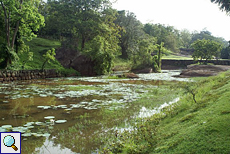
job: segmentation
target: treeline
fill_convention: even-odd
[[[121,58],[130,59],[133,63],[133,67],[147,66],[150,65],[159,66],[159,48],[161,53],[167,54],[169,51],[178,52],[181,48],[190,49],[193,42],[199,39],[209,39],[220,43],[224,47],[228,47],[228,42],[222,38],[215,37],[207,30],[192,33],[187,30],[178,30],[172,26],[160,24],[150,24],[152,23],[143,24],[137,19],[134,13],[127,11],[119,11],[112,8],[112,3],[108,0],[48,0],[45,2],[38,0],[0,0],[1,7],[0,8],[0,39],[1,47],[0,52],[1,56],[0,60],[2,68],[8,68],[16,63],[21,62],[17,59],[20,52],[28,52],[28,60],[33,55],[25,45],[24,40],[37,36],[52,39],[57,39],[61,41],[63,48],[70,48],[78,52],[91,58],[96,64],[95,69],[98,74],[104,74],[110,72],[114,57],[120,55]]]

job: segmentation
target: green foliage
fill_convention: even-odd
[[[142,40],[145,36],[146,35],[143,30],[142,27],[143,27],[140,21],[137,20],[135,15],[134,13],[123,10],[122,11],[118,11],[117,20],[116,18],[115,23],[120,27],[119,29],[119,33],[121,36],[119,39],[119,45],[121,48],[121,54],[122,52],[121,58],[126,59],[130,58],[135,52],[139,52],[139,50],[137,50],[138,42]]]
[[[193,82],[189,83],[182,83],[175,87],[180,88],[182,88],[184,90],[184,94],[191,94],[192,96],[192,100],[193,98],[194,103],[197,103],[196,96],[198,92],[198,87],[200,86],[196,83]]]
[[[53,47],[52,49],[47,51],[43,56],[45,59],[45,60],[42,66],[41,70],[44,70],[45,65],[48,61],[49,64],[51,60],[54,61],[55,59],[55,54],[56,56],[55,50]]]
[[[195,60],[199,59],[201,60],[205,59],[206,61],[212,59],[214,57],[218,58],[220,54],[220,51],[222,48],[221,44],[217,42],[210,40],[204,40],[206,39],[199,40],[199,39],[192,44],[192,48],[195,50],[192,56],[194,59]]]
[[[44,18],[38,11],[38,7],[40,2],[39,0],[27,1],[23,1],[1,0],[0,3],[1,5],[0,10],[1,14],[0,15],[3,20],[4,18],[4,30],[0,28],[4,40],[3,42],[5,43],[8,49],[8,52],[4,55],[6,55],[4,60],[2,61],[5,62],[4,67],[11,65],[19,51],[27,51],[27,49],[24,44],[22,37],[24,37],[29,40],[36,36],[35,32],[39,30],[40,27],[44,26]]]
[[[94,62],[95,63],[95,67],[94,67],[97,74],[106,74],[110,72],[112,67],[112,63],[114,58],[114,54],[113,53],[115,52],[111,45],[104,37],[98,36],[92,40],[87,46],[84,51],[85,54],[91,58]]]
[[[59,73],[64,76],[68,77],[69,76],[81,76],[81,74],[72,68],[69,69],[65,68],[61,67],[63,66],[58,66],[57,70],[58,72]]]
[[[182,92],[180,101],[164,109],[159,113],[153,115],[152,117],[135,121],[136,124],[133,130],[120,133],[115,132],[116,136],[110,138],[102,151],[106,153],[172,153],[228,153],[230,150],[229,144],[230,144],[229,136],[230,134],[228,121],[230,120],[229,113],[230,113],[229,100],[229,93],[230,81],[229,72],[213,77],[198,79],[195,87],[194,83],[188,84],[189,89],[197,89],[197,103],[194,103],[190,95],[184,95]]]
[[[179,31],[172,26],[167,26],[160,24],[152,24],[148,23],[144,25],[144,31],[151,36],[156,37],[157,39],[157,44],[161,44],[161,42],[165,42],[164,43],[165,48],[174,52],[178,51],[178,49],[180,45],[180,38]]]
[[[116,56],[115,57],[114,61],[114,65],[113,69],[116,71],[121,71],[130,70],[131,68],[131,64],[132,66],[131,60],[127,60],[119,57],[121,56],[118,55]]]
[[[156,40],[154,38],[148,37],[150,38],[143,39],[138,42],[137,50],[139,51],[133,53],[132,56],[133,68],[139,68],[144,67],[148,66],[146,67],[151,67],[153,63],[153,56],[150,54],[156,49],[156,45],[155,47]]]
[[[137,52],[134,54],[133,55],[131,61],[132,59],[133,64],[132,68],[135,69],[141,69],[147,67],[152,67],[154,72],[161,72],[161,64],[162,52],[166,51],[165,50],[165,48],[163,46],[164,43],[159,44],[155,44],[156,40],[156,39],[152,37],[148,37],[150,38],[143,39],[139,41],[138,46],[138,52]],[[156,54],[157,55],[152,55],[152,54]]]
[[[206,39],[207,40],[211,40],[219,43],[224,47],[228,46],[228,43],[224,38],[218,37],[213,36],[212,33],[205,29],[203,29],[203,30],[198,33],[198,32],[193,33],[192,36],[191,44],[198,40]]]
[[[61,45],[59,41],[50,40],[41,38],[34,38],[30,41],[25,41],[26,46],[29,46],[29,52],[23,52],[18,54],[20,58],[19,62],[21,66],[21,69],[41,69],[41,65],[42,66],[45,59],[43,56],[47,51],[53,48],[57,49]],[[63,68],[60,63],[56,60],[54,61],[50,61],[50,64],[45,67],[48,69],[56,69]],[[28,59],[28,55],[29,57],[33,58],[32,59]],[[28,54],[32,54],[30,56]],[[31,57],[31,56],[33,55],[33,57]]]
[[[62,0],[57,1],[48,1],[46,5],[47,5],[48,10],[44,11],[49,13],[46,16],[46,24],[47,26],[43,29],[42,34],[46,36],[53,37],[62,41],[62,45],[68,48],[76,48],[80,50],[84,49],[86,43],[91,40],[104,30],[100,28],[100,24],[104,21],[102,21],[103,12],[109,5],[109,0],[101,0],[95,1],[85,0],[84,2],[80,1],[73,1],[70,5],[68,1]],[[63,29],[63,24],[65,26]]]
[[[181,43],[183,47],[189,49],[191,44],[192,38],[192,34],[186,29],[180,31]]]
[[[230,11],[230,4],[228,0],[211,0],[212,3],[215,3],[219,5],[220,10],[222,10],[228,12]]]
[[[230,57],[230,47],[229,46],[227,47],[222,49],[221,52],[221,58],[224,59],[229,59]]]

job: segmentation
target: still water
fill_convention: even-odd
[[[22,153],[47,154],[74,154],[79,153],[83,154],[98,153],[98,149],[102,146],[103,137],[108,133],[112,133],[119,127],[129,127],[129,121],[137,117],[141,118],[142,114],[151,116],[154,110],[148,109],[144,106],[140,104],[137,105],[131,104],[140,98],[151,89],[155,89],[170,82],[181,81],[187,81],[187,79],[180,79],[171,77],[180,73],[179,71],[165,71],[164,73],[152,74],[139,74],[140,79],[106,79],[106,77],[78,78],[70,78],[52,79],[5,83],[0,85],[0,107],[1,111],[0,118],[0,132],[13,131],[22,133]]]

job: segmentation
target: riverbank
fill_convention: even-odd
[[[176,76],[177,77],[185,78],[194,77],[202,77],[215,76],[222,72],[229,70],[230,70],[230,66],[222,65],[190,65],[186,67],[188,68],[186,69],[184,69],[181,73],[180,75]]]
[[[165,107],[161,112],[156,114],[149,118],[140,119],[134,126],[134,131],[125,131],[114,136],[110,136],[106,142],[106,146],[101,150],[106,153],[110,152],[115,153],[171,153],[230,153],[230,123],[229,125],[230,117],[230,108],[229,104],[230,86],[230,73],[226,72],[214,77],[212,77],[201,79],[195,83],[186,83],[186,85],[189,89],[193,89],[196,97],[196,104],[194,101],[190,92],[183,94],[178,102],[168,107]]]

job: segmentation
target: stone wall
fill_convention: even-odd
[[[57,73],[58,72],[54,69],[50,69],[52,70],[43,70],[45,71],[37,70],[23,70],[17,71],[5,70],[1,70],[0,73],[0,82],[9,81],[7,82],[11,81],[26,80],[39,79],[50,78],[61,77],[61,74]]]
[[[186,67],[188,65],[194,64],[198,62],[205,62],[204,60],[200,61],[186,60],[177,60],[163,59],[162,62],[162,66],[171,66]],[[215,65],[230,65],[230,60],[217,60],[219,61],[215,60],[208,60],[208,63],[213,63]]]

